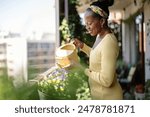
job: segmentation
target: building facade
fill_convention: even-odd
[[[28,69],[28,76],[30,79],[34,78],[37,74],[41,73],[47,70],[51,67],[55,65],[55,44],[54,42],[50,42],[50,40],[36,40],[38,41],[32,40],[28,40],[27,43],[27,55],[28,61],[27,59],[28,63],[27,61]]]
[[[0,75],[3,75],[5,71],[6,65],[7,67],[6,61],[7,63],[6,52],[6,43],[4,42],[0,42]]]
[[[44,72],[45,71],[50,68],[50,67],[55,65],[55,41],[51,41],[50,39],[46,40],[47,39],[41,40],[28,40],[24,38],[20,37],[17,37],[13,38],[1,39],[0,44],[0,71],[1,75],[4,74],[5,69],[6,71],[6,76],[7,74],[9,78],[12,79],[15,86],[18,86],[27,81],[33,78],[40,73]]]

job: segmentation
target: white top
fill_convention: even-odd
[[[95,42],[92,48],[93,49],[100,43],[102,39],[101,39],[99,35],[97,35]]]

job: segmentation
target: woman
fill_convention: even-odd
[[[92,99],[109,100],[118,100],[122,99],[122,90],[119,83],[118,82],[116,76],[116,65],[117,57],[119,53],[119,49],[116,37],[114,35],[109,28],[107,24],[107,20],[109,15],[109,12],[108,7],[112,5],[113,4],[113,0],[100,0],[102,1],[93,2],[90,6],[86,11],[84,16],[87,30],[90,34],[92,36],[97,36],[96,40],[94,44],[93,48],[88,47],[87,45],[77,39],[75,39],[74,43],[76,47],[78,47],[89,56],[89,68],[85,70],[85,74],[89,77],[89,81],[91,92]]]

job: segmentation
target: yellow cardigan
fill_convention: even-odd
[[[94,49],[91,48],[85,44],[84,43],[84,48],[83,46],[82,51],[86,53],[89,57],[89,69],[86,69],[85,72],[89,77],[89,81],[91,92],[92,99],[107,100],[119,100],[123,99],[122,90],[119,83],[118,82],[116,76],[116,65],[117,57],[119,53],[119,49],[116,37],[111,33],[112,34],[107,34],[101,41]]]

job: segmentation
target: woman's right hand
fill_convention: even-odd
[[[74,40],[73,44],[78,48],[82,49],[84,45],[85,44],[78,39],[74,39]]]

